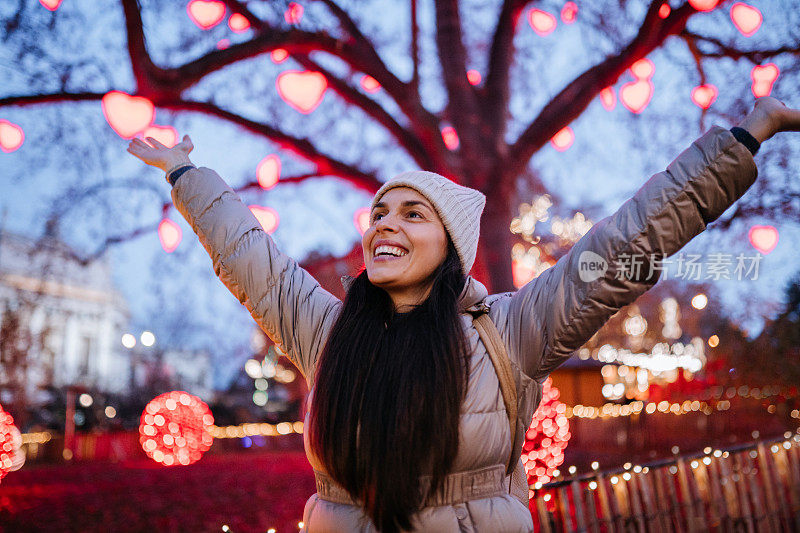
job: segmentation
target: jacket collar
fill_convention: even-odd
[[[488,307],[485,302],[488,292],[484,285],[470,276],[468,276],[463,289],[459,297],[459,311],[474,314],[488,311]],[[341,283],[346,293],[354,280],[353,276],[346,275],[341,277]]]

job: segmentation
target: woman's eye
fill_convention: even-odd
[[[385,213],[377,213],[373,215],[372,216],[372,223],[374,223],[378,221],[386,215]],[[415,211],[411,211],[406,214],[407,217],[425,218],[421,215],[421,213]]]

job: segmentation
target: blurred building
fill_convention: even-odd
[[[130,380],[129,385],[131,392],[146,391],[153,395],[174,390],[183,390],[197,396],[205,401],[210,401],[215,393],[213,386],[213,364],[211,354],[202,351],[198,352],[179,350],[142,347],[138,344],[129,353],[130,370],[128,374]]]
[[[84,264],[69,246],[55,237],[46,236],[37,241],[20,235],[0,231],[0,322],[4,336],[0,341],[0,403],[15,401],[5,396],[21,393],[28,402],[35,403],[45,388],[73,385],[113,392],[122,390],[129,383],[128,362],[118,339],[129,322],[129,311],[125,300],[113,286],[110,263],[104,257]]]

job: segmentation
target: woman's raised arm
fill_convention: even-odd
[[[193,147],[187,135],[181,143],[170,149],[151,137],[148,144],[137,139],[131,142],[128,151],[145,162],[166,171],[178,169],[182,173],[172,189],[172,198],[175,206],[188,222],[211,258],[215,274],[248,310],[265,333],[275,342],[280,344],[311,385],[317,359],[326,339],[327,332],[338,314],[342,302],[321,287],[317,281],[291,258],[280,252],[253,214],[234,191],[211,168],[194,168],[187,155]]]
[[[775,98],[766,97],[758,100],[754,109],[739,125],[745,132],[713,127],[676,158],[665,170],[652,176],[616,213],[600,221],[553,266],[518,291],[496,301],[492,306],[498,325],[503,325],[511,356],[529,377],[541,381],[576,351],[619,309],[629,304],[655,284],[659,278],[658,261],[675,253],[716,219],[749,188],[756,178],[757,169],[749,148],[754,152],[762,142],[779,131],[800,130],[800,111],[787,108]],[[634,257],[639,263],[638,273],[632,267]]]

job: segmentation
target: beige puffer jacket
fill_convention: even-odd
[[[616,312],[650,288],[658,277],[648,280],[616,279],[621,254],[640,254],[643,259],[660,253],[673,254],[724,212],[754,181],[758,172],[750,152],[725,129],[714,126],[663,171],[655,175],[613,215],[600,221],[556,264],[517,292],[488,296],[484,286],[470,278],[460,300],[464,310],[486,306],[504,341],[512,363],[518,394],[517,442],[514,450],[518,457],[524,434],[541,397],[541,382],[587,340]],[[215,273],[249,311],[262,329],[285,349],[313,388],[315,364],[342,303],[324,289],[292,259],[282,254],[241,200],[212,169],[202,168],[186,172],[171,191],[175,206],[185,216],[212,259]],[[459,450],[453,472],[471,471],[466,482],[451,484],[446,504],[424,507],[415,517],[417,530],[435,532],[516,532],[533,530],[532,516],[523,503],[508,494],[508,480],[502,471],[511,450],[509,427],[496,373],[469,315],[464,314],[463,323],[472,353],[468,389],[461,413]],[[303,520],[307,532],[376,531],[359,507],[331,501],[313,494],[306,504]],[[579,260],[589,250],[607,262],[607,269],[593,280],[579,274]],[[471,498],[476,484],[491,485],[486,496]],[[306,447],[310,462],[319,471],[321,467]]]

